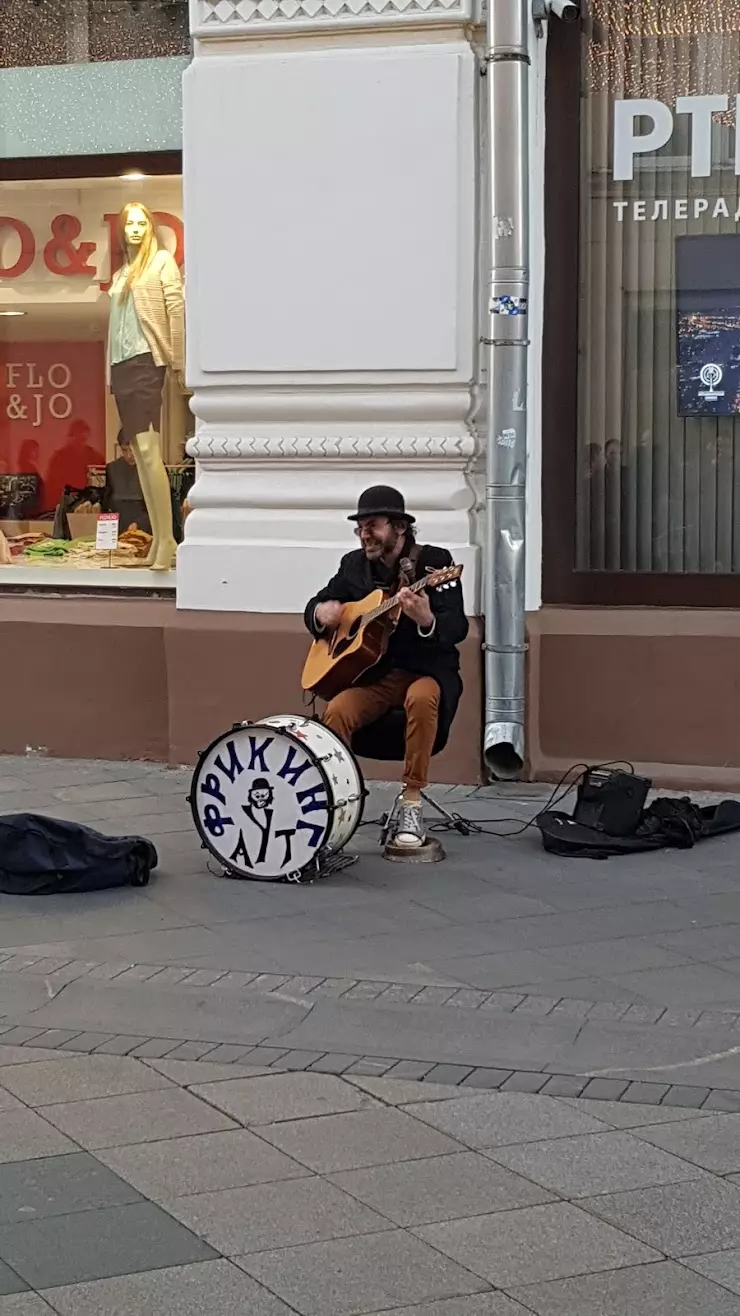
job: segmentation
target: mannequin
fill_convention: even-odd
[[[173,371],[184,389],[184,301],[181,275],[173,255],[159,245],[153,215],[143,204],[127,203],[119,218],[121,239],[126,258],[110,289],[111,313],[108,352],[110,384],[118,408],[122,429],[122,445],[131,445],[146,506],[152,526],[152,548],[145,565],[156,571],[171,570],[176,554],[169,480],[162,456],[160,432],[163,388],[167,369]]]

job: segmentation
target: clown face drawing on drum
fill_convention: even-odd
[[[360,770],[350,750],[331,732],[318,723],[305,718],[278,715],[256,724],[241,724],[219,737],[201,756],[192,781],[190,800],[194,820],[204,845],[232,875],[268,880],[303,880],[316,871],[319,855],[340,850],[353,835],[361,819],[365,792]]]

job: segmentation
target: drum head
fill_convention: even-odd
[[[333,807],[330,786],[321,763],[300,737],[282,727],[248,723],[222,735],[201,755],[193,777],[189,799],[196,827],[205,846],[232,875],[261,880],[301,880],[301,875],[311,868],[325,843],[331,826]]]

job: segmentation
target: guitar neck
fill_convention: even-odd
[[[380,617],[391,610],[398,605],[398,594],[394,594],[363,617],[363,626]],[[427,582],[423,577],[407,587],[414,593],[419,592],[424,588]]]

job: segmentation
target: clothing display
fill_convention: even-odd
[[[123,532],[133,525],[151,535],[151,524],[144,500],[137,469],[122,456],[106,466],[106,479],[101,501],[104,512],[119,514],[119,531]]]
[[[27,519],[37,513],[40,494],[40,477],[36,474],[0,474],[0,517],[19,520]]]
[[[131,332],[132,327],[141,333],[156,365],[169,367],[176,372],[183,372],[185,363],[184,298],[181,274],[173,256],[161,248],[133,284],[130,297],[122,298],[130,268],[126,264],[118,274],[110,290],[112,313],[109,334],[109,359],[111,364],[128,358],[114,355],[119,326]],[[135,311],[135,324],[126,308],[132,303]]]
[[[123,431],[123,443],[130,444],[138,434],[153,429],[159,433],[161,428],[162,398],[166,367],[180,373],[184,368],[184,304],[181,275],[173,257],[165,250],[160,249],[128,290],[129,265],[124,265],[110,289],[111,313],[109,332],[109,358],[111,390],[115,398]]]
[[[137,312],[134,298],[130,296],[124,300],[122,296],[112,296],[111,301],[110,340],[110,360],[113,365],[147,354],[151,355],[149,342],[143,331]]]
[[[181,179],[154,169],[140,174],[134,159],[131,172],[98,173],[77,180],[40,178],[37,190],[10,184],[7,207],[9,231],[22,236],[23,253],[3,281],[4,314],[17,317],[0,323],[0,528],[7,543],[0,545],[0,565],[17,573],[42,570],[66,587],[76,572],[136,566],[170,574],[164,583],[172,588],[177,546],[182,538],[182,502],[191,473],[185,470],[185,448],[195,424],[185,383],[184,239]],[[110,580],[115,587],[146,589],[156,583],[144,572],[138,578],[121,572]]]
[[[152,531],[152,547],[146,563],[154,571],[168,571],[174,564],[177,542],[175,537],[171,490],[165,468],[162,444],[162,408],[165,379],[167,368],[181,380],[184,367],[184,300],[181,274],[174,258],[165,248],[160,248],[153,214],[142,204],[130,201],[120,212],[119,227],[126,260],[110,288],[111,314],[108,341],[110,384],[119,412],[125,446],[131,445]]]
[[[121,445],[128,445],[140,434],[152,429],[159,432],[161,419],[162,393],[165,375],[165,367],[156,364],[150,351],[125,360],[111,364],[111,389],[118,409],[122,430]]]
[[[138,319],[156,364],[169,366],[176,374],[185,370],[185,355],[184,299],[182,277],[174,258],[168,251],[161,249],[133,285],[133,299]]]

